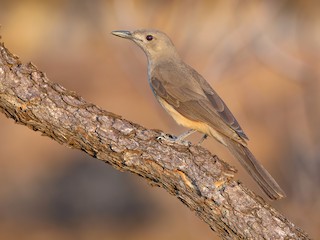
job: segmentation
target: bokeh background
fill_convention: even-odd
[[[315,0],[259,1],[242,0],[188,1],[157,1],[139,0],[131,1],[83,0],[27,1],[0,0],[0,34],[5,45],[25,63],[31,61],[53,81],[77,92],[89,101],[146,127],[161,129],[176,135],[183,132],[161,108],[154,98],[147,83],[146,58],[141,50],[128,41],[110,35],[111,30],[133,30],[139,28],[153,28],[163,30],[171,37],[182,57],[207,79],[229,106],[251,140],[249,146],[258,158],[278,181],[288,195],[286,199],[271,203],[274,207],[307,232],[315,239],[320,236],[320,127],[320,79],[320,2]],[[182,204],[163,190],[150,186],[142,179],[129,173],[118,172],[109,166],[78,151],[69,149],[18,124],[0,114],[0,239],[153,239],[217,239],[217,235]],[[210,138],[203,145],[240,170],[236,177],[258,193],[264,196],[253,181],[223,148]],[[190,139],[195,142],[201,137],[197,134]]]

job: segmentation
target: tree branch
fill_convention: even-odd
[[[84,151],[90,155],[105,162],[122,171],[130,171],[148,180],[150,184],[162,187],[180,200],[192,210],[224,239],[309,239],[307,235],[261,199],[241,184],[232,180],[235,170],[216,156],[201,147],[164,143],[156,138],[162,133],[157,130],[149,130],[89,103],[75,93],[67,90],[58,84],[50,82],[45,75],[32,64],[23,64],[0,43],[0,110],[15,121],[43,134],[64,145]]]

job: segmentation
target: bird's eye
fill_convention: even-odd
[[[148,35],[147,34],[146,39],[149,41],[153,40],[153,36],[152,35]]]

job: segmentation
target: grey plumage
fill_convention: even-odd
[[[271,199],[278,199],[285,197],[285,193],[271,176],[256,159],[246,146],[247,137],[237,121],[231,112],[223,101],[202,76],[189,66],[182,61],[169,37],[165,34],[156,30],[138,30],[133,32],[125,31],[116,31],[112,32],[114,35],[132,40],[144,51],[147,56],[148,62],[148,77],[149,83],[154,94],[160,103],[175,120],[178,123],[188,128],[196,130],[213,137],[226,146],[264,191]]]

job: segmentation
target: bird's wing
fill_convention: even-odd
[[[150,80],[150,84],[155,94],[173,107],[178,112],[183,116],[194,121],[209,123],[207,124],[221,134],[237,141],[241,139],[248,139],[235,118],[224,102],[204,79],[195,71],[189,68],[182,70],[171,65],[166,67],[161,67],[155,68],[152,72]]]
[[[211,104],[218,113],[221,118],[234,130],[238,133],[237,134],[243,138],[248,140],[248,138],[239,124],[227,106],[224,102],[219,96],[212,88],[206,80],[194,70],[192,69],[194,75],[198,75],[198,77],[197,78],[204,92]]]

